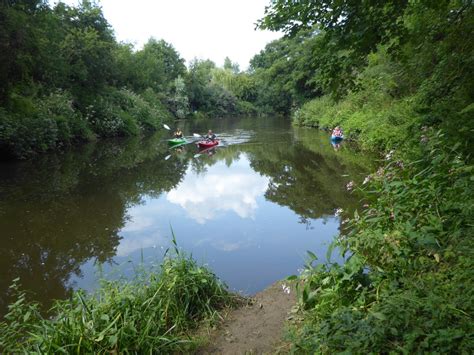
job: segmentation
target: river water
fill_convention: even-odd
[[[292,127],[287,119],[248,118],[244,119],[182,122],[178,123],[191,142],[195,132],[204,134],[210,127],[223,140],[216,149],[200,152],[194,143],[171,149],[166,142],[172,133],[164,130],[145,138],[102,140],[57,154],[47,154],[26,162],[0,163],[0,314],[4,313],[10,299],[8,287],[17,276],[32,298],[49,307],[52,299],[68,297],[73,289],[93,290],[98,284],[98,269],[104,277],[131,277],[139,265],[159,264],[174,234],[180,247],[201,263],[207,265],[234,291],[250,294],[260,291],[275,281],[296,273],[303,267],[307,250],[314,252],[322,262],[326,259],[327,246],[339,231],[342,219],[359,205],[358,198],[344,187],[350,180],[361,181],[372,165],[370,157],[359,152],[345,142],[333,147],[327,134],[314,129]],[[335,214],[338,207],[345,211],[341,217]]]

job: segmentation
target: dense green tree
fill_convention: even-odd
[[[157,92],[170,92],[174,79],[181,75],[182,77],[186,72],[186,68],[184,64],[184,59],[182,59],[172,45],[162,40],[157,40],[152,38],[144,45],[143,49],[136,53],[137,61],[137,65],[140,69],[138,73],[139,77],[139,82],[142,89],[150,87]]]
[[[265,17],[258,22],[258,26],[263,29],[281,30],[291,36],[295,35],[302,30],[324,30],[325,45],[324,49],[329,55],[325,60],[330,60],[331,68],[329,77],[345,76],[344,87],[333,83],[334,90],[341,90],[353,87],[357,70],[363,67],[366,63],[366,56],[377,48],[378,44],[386,44],[395,47],[402,41],[405,33],[405,28],[403,24],[403,15],[408,4],[408,0],[394,0],[382,2],[376,1],[331,0],[315,1],[304,0],[300,1],[277,0],[265,9]]]
[[[44,10],[44,1],[4,1],[0,2],[0,104],[5,104],[12,89],[20,84],[26,79],[30,78],[33,73],[39,48],[37,38],[37,26],[39,14]]]

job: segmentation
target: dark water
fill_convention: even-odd
[[[199,154],[194,143],[170,150],[166,143],[171,133],[163,130],[151,137],[97,142],[60,154],[46,155],[27,162],[0,163],[0,313],[4,313],[8,298],[8,287],[14,278],[20,277],[22,286],[31,292],[32,297],[49,307],[52,298],[67,298],[73,288],[93,289],[97,284],[97,264],[104,263],[102,270],[107,277],[132,276],[136,266],[142,262],[147,265],[160,262],[164,251],[170,244],[173,229],[180,247],[211,268],[231,289],[251,294],[286,276],[296,273],[303,266],[306,250],[311,250],[324,261],[327,246],[340,227],[341,216],[334,215],[337,207],[349,212],[357,207],[359,200],[344,189],[349,180],[361,180],[369,169],[370,159],[343,143],[340,147],[332,147],[328,135],[314,129],[292,128],[287,120],[267,119],[245,119],[237,121],[223,120],[181,124],[185,134],[202,133],[211,127],[223,140],[222,147]]]

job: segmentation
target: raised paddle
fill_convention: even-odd
[[[168,125],[164,124],[163,123],[163,127],[168,130],[172,130],[171,129]]]

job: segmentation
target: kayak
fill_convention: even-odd
[[[344,137],[342,136],[336,136],[332,135],[331,138],[331,140],[335,142],[343,140]]]
[[[201,141],[197,142],[198,147],[203,149],[208,148],[215,146],[219,144],[219,140],[214,140],[216,141]]]
[[[168,142],[169,145],[172,146],[188,143],[187,142],[185,138],[172,138],[174,139],[169,139]]]

